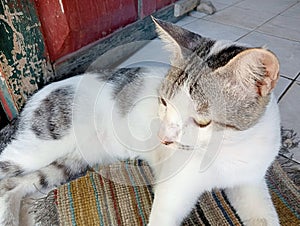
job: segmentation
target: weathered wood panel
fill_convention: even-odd
[[[42,35],[40,31],[40,24],[37,16],[35,12],[34,2],[30,0],[2,0],[0,3],[0,83],[0,96],[2,105],[6,112],[9,119],[12,119],[22,107],[28,96],[38,89],[40,85],[44,84],[47,77],[47,54],[45,49]]]
[[[142,19],[147,16],[150,15],[156,11],[156,1],[154,0],[139,0],[139,4],[141,9],[140,12],[140,18]]]
[[[139,5],[140,9],[140,13],[139,14],[141,19],[143,19],[145,17],[150,15],[156,11],[175,2],[177,0],[138,0]]]
[[[100,39],[110,34],[119,28],[138,20],[138,0],[57,0],[38,0],[36,4],[41,23],[43,28],[43,32],[52,62],[65,55],[73,52],[90,43]]]
[[[156,0],[156,8],[157,10],[169,5],[175,2],[177,0]]]
[[[121,30],[116,32],[112,35],[89,46],[89,48],[85,48],[73,54],[73,55],[56,62],[54,65],[54,69],[56,73],[57,78],[67,77],[81,73],[85,71],[91,63],[95,60],[100,56],[109,50],[119,46],[138,41],[150,40],[156,37],[155,27],[150,17],[149,16],[145,18],[127,26]],[[168,21],[175,22],[183,17],[174,18],[174,9],[173,5],[170,6],[165,8],[154,13],[153,16]],[[111,59],[113,65],[115,59]]]

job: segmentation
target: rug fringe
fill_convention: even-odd
[[[56,206],[55,201],[56,203],[56,196],[54,191],[51,191],[47,196],[37,199],[32,199],[32,201],[30,205],[29,214],[33,214],[34,215],[34,219],[36,224],[42,226],[58,226],[59,224],[59,215]]]
[[[280,154],[277,159],[281,166],[284,171],[288,176],[295,184],[296,186],[300,186],[300,165],[296,163],[291,159],[285,156]]]
[[[295,185],[300,186],[300,164],[294,160],[293,159],[293,153],[290,151],[293,149],[299,147],[300,142],[300,138],[298,134],[292,129],[286,129],[282,127],[281,128],[281,138],[282,136],[281,147],[279,152],[278,161],[279,161],[282,168],[289,177],[295,184]]]

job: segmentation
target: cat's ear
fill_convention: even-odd
[[[231,69],[235,75],[235,79],[239,80],[249,88],[254,85],[259,96],[266,96],[271,93],[275,86],[278,80],[279,76],[279,62],[277,58],[271,51],[261,48],[251,48],[243,51],[237,55],[228,63],[227,67],[231,67]]]
[[[195,50],[195,49],[204,38],[203,38],[199,35],[182,28],[171,23],[166,22],[152,17],[152,19],[154,22],[156,26],[156,30],[159,36],[167,45],[166,48],[176,54],[188,55]]]

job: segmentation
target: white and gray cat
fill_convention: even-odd
[[[173,66],[168,69],[162,68],[126,68],[98,73],[88,73],[48,85],[31,97],[14,126],[16,130],[13,134],[8,134],[5,129],[1,132],[0,177],[0,225],[19,225],[20,200],[28,194],[50,188],[61,184],[95,164],[108,164],[120,159],[137,158],[145,159],[153,168],[157,182],[155,186],[155,197],[148,225],[155,226],[159,225],[170,226],[179,225],[191,210],[201,193],[216,188],[224,188],[229,199],[245,225],[279,225],[279,220],[267,189],[264,175],[277,154],[280,144],[280,120],[277,104],[272,91],[278,79],[279,63],[273,53],[263,48],[252,48],[234,43],[208,39],[177,26],[163,21],[154,19],[159,35],[173,55],[171,62]],[[149,139],[149,124],[158,115],[160,119],[160,127],[149,143],[140,141]],[[161,145],[154,145],[156,137]]]

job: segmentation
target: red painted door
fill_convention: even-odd
[[[175,0],[35,0],[36,7],[39,15],[42,26],[42,29],[51,60],[53,62],[59,58],[75,51],[85,46],[110,34],[120,28],[145,17],[162,8],[175,2]]]
[[[138,0],[51,0],[35,0],[36,5],[42,26],[44,36],[51,60],[54,61],[61,57],[73,52],[84,46],[102,38],[108,35],[117,29],[138,20]]]

